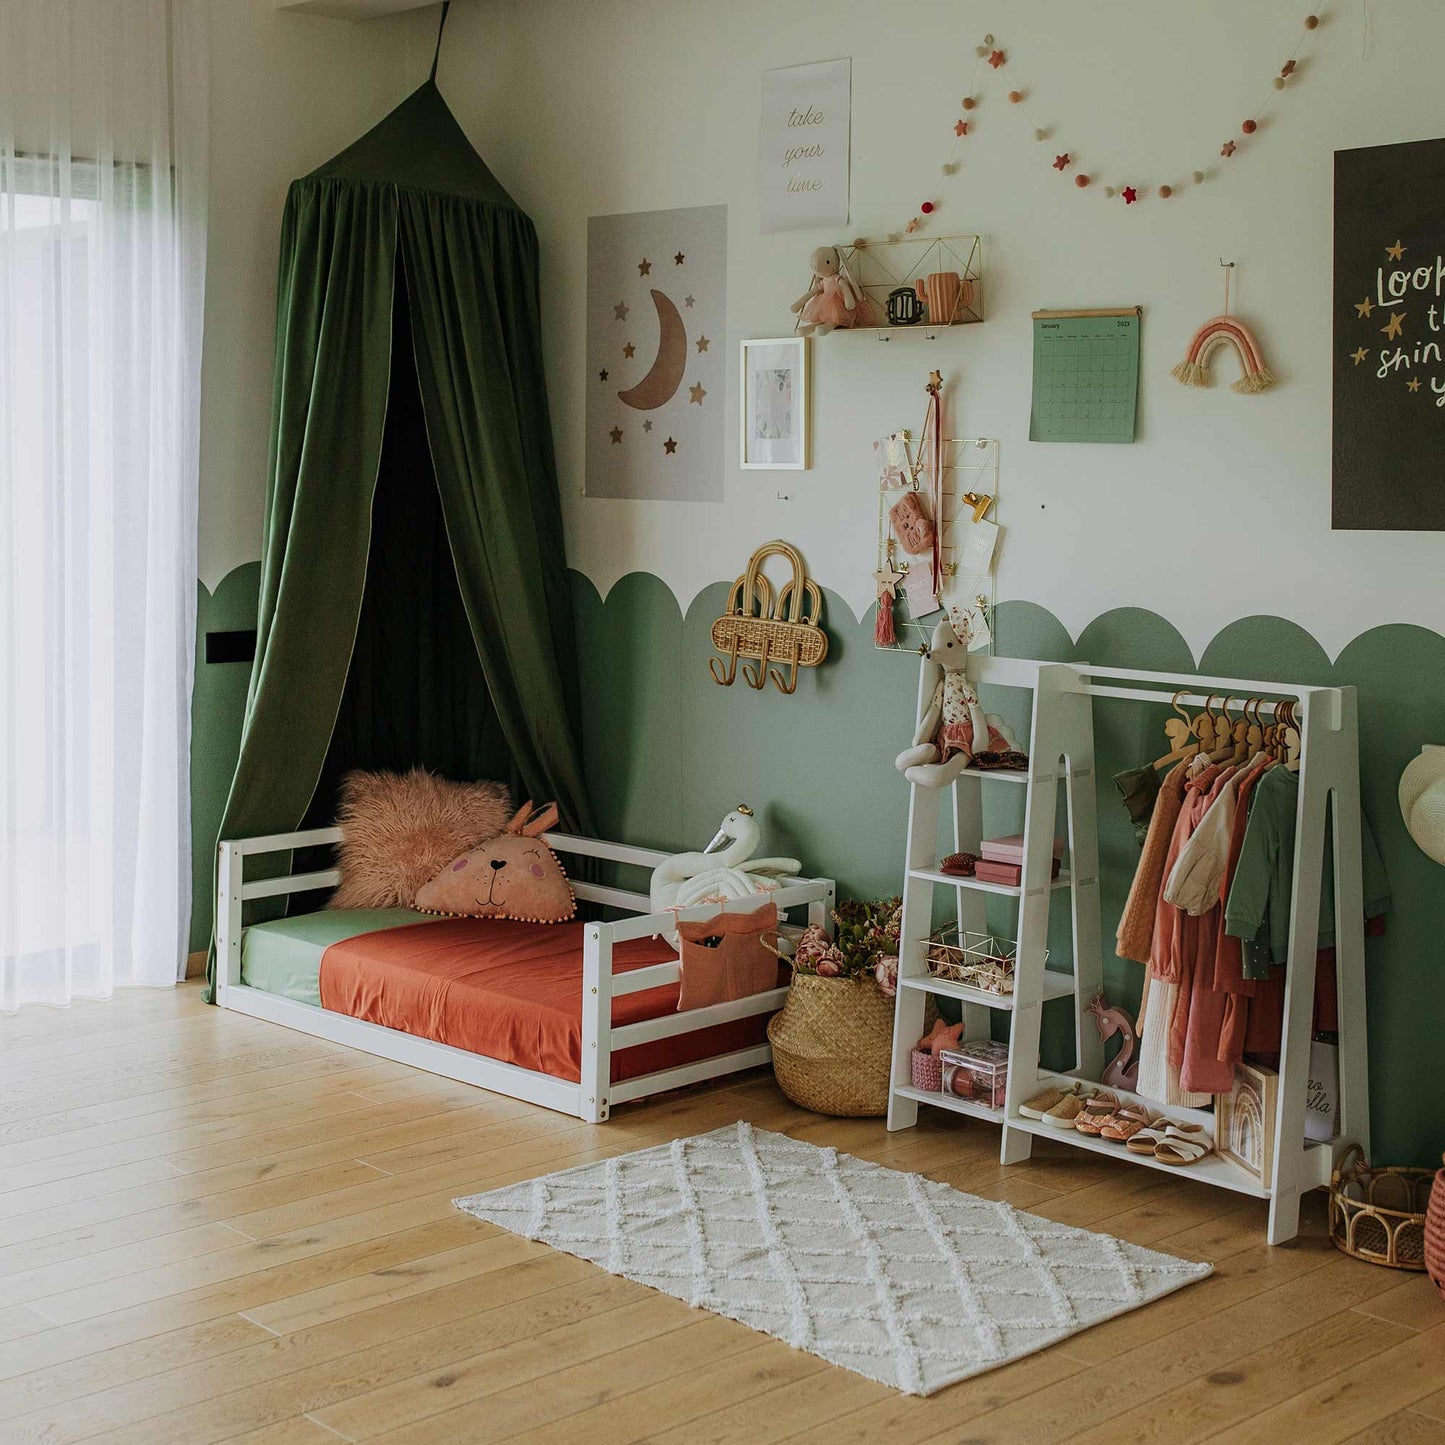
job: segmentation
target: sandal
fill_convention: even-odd
[[[1142,1105],[1131,1103],[1122,1106],[1100,1127],[1099,1136],[1111,1142],[1128,1143],[1135,1135],[1148,1128],[1154,1121]]]
[[[1112,1121],[1115,1111],[1120,1107],[1120,1101],[1113,1093],[1102,1092],[1093,1096],[1086,1101],[1075,1122],[1075,1127],[1078,1132],[1095,1137],[1099,1135],[1104,1124]]]
[[[1044,1120],[1048,1113],[1067,1097],[1071,1096],[1073,1091],[1066,1092],[1056,1087],[1049,1087],[1019,1106],[1018,1112],[1021,1116],[1037,1120]]]
[[[1082,1099],[1075,1093],[1068,1093],[1063,1095],[1055,1105],[1044,1112],[1041,1119],[1048,1125],[1061,1129],[1072,1130],[1084,1107]]]
[[[1158,1119],[1126,1140],[1126,1147],[1130,1152],[1143,1156],[1155,1156],[1156,1146],[1164,1140],[1171,1121],[1161,1115]]]
[[[1155,1158],[1165,1164],[1175,1166],[1189,1165],[1213,1152],[1213,1139],[1201,1125],[1188,1123],[1169,1123],[1164,1137],[1155,1147]]]

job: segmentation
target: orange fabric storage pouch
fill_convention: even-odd
[[[779,986],[779,959],[762,944],[762,933],[775,930],[778,919],[776,906],[770,903],[751,912],[721,911],[710,920],[680,923],[681,984],[677,1007],[679,1011],[705,1007],[750,996]]]

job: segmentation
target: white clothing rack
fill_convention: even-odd
[[[1037,1135],[1269,1201],[1268,1242],[1278,1244],[1297,1235],[1301,1192],[1328,1184],[1335,1158],[1351,1140],[1370,1152],[1365,1020],[1364,935],[1357,711],[1355,689],[997,658],[974,659],[969,670],[975,683],[1028,689],[1033,692],[1028,773],[964,772],[952,786],[954,848],[977,852],[982,838],[982,786],[997,780],[1026,786],[1022,883],[1012,889],[938,871],[938,812],[942,790],[912,784],[888,1128],[912,1127],[920,1102],[1001,1123],[1003,1163],[1026,1160]],[[1165,1165],[1118,1145],[1023,1117],[1018,1106],[1043,1088],[1099,1078],[1103,1049],[1087,1004],[1103,985],[1092,705],[1094,698],[1201,705],[1227,697],[1293,700],[1300,737],[1300,780],[1273,1162],[1263,1180],[1218,1152],[1184,1168]],[[912,1088],[910,1054],[921,1034],[928,992],[962,1000],[967,1037],[987,1036],[990,1008],[1011,1012],[1008,1075],[1003,1109]],[[1014,995],[998,997],[929,977],[927,944],[937,886],[955,888],[959,928],[982,933],[986,893],[1005,894],[1019,901]],[[1331,1144],[1305,1141],[1305,1110],[1327,817],[1331,806],[1339,1024],[1340,1136]],[[1043,1003],[1071,995],[1074,1009],[1075,1067],[1063,1073],[1041,1068],[1039,1050]],[[1055,890],[1070,890],[1074,963],[1072,976],[1046,967],[1049,910]],[[1059,781],[1065,785],[1069,862],[1058,879],[1051,879]],[[1216,1127],[1211,1112],[1168,1107],[1168,1115]],[[920,676],[919,717],[927,706],[925,665]]]

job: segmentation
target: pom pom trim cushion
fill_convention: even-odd
[[[570,921],[576,912],[575,896],[561,862],[540,837],[558,821],[554,804],[533,815],[530,799],[518,812],[501,835],[449,862],[417,893],[416,906],[420,911],[442,915],[505,919],[525,923],[552,924]]]

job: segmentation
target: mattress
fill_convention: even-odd
[[[322,959],[326,949],[337,942],[364,934],[414,925],[437,923],[437,917],[403,908],[355,910],[331,909],[249,926],[243,932],[241,952],[241,983],[298,1002],[321,1007],[320,980]]]
[[[448,918],[421,928],[403,926],[359,933],[326,946],[320,970],[319,995],[325,1008],[569,1081],[580,1081],[583,923],[544,925],[490,919]],[[612,1052],[611,1078],[616,1082],[765,1043],[767,1015],[763,1014]],[[620,996],[613,1001],[614,1028],[676,1012],[679,988],[674,984]],[[675,959],[675,950],[659,939],[619,942],[612,953],[615,974]]]

